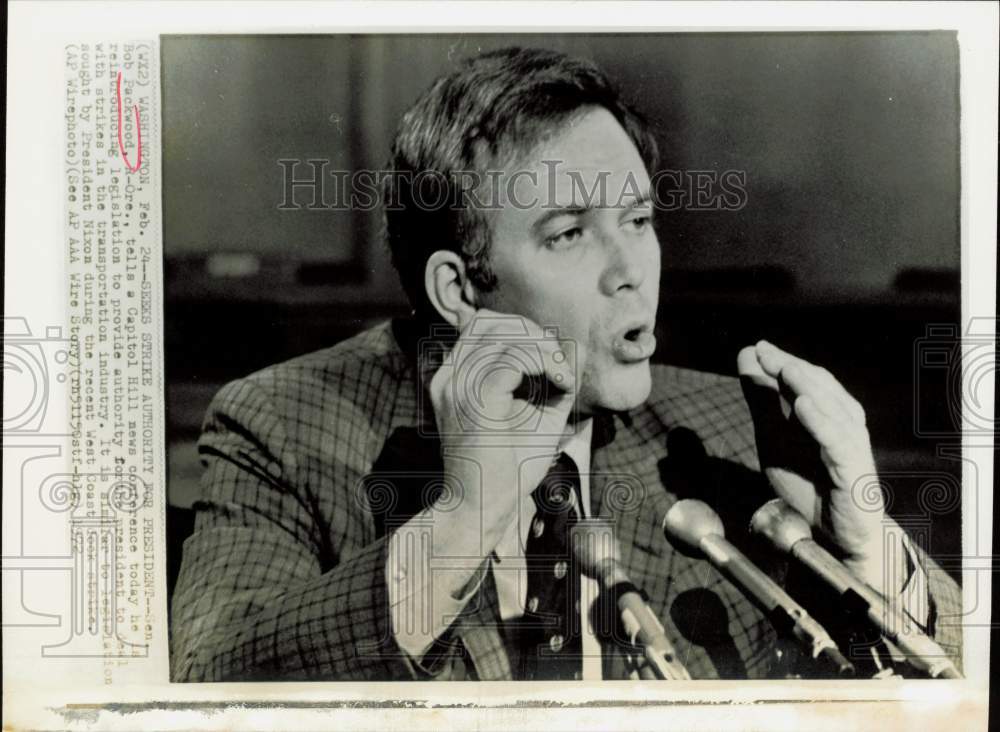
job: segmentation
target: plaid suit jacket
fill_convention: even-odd
[[[409,662],[393,640],[385,576],[389,531],[435,499],[426,477],[440,470],[439,445],[417,362],[413,335],[401,321],[383,324],[338,345],[266,369],[222,388],[207,413],[199,449],[205,468],[194,533],[184,544],[182,566],[172,603],[171,668],[174,681],[294,680],[402,680],[449,677],[444,663],[428,670]],[[701,497],[719,510],[731,541],[740,545],[750,511],[771,495],[759,470],[750,416],[737,379],[655,365],[651,398],[635,411],[597,420],[592,454],[591,515],[614,520],[628,574],[645,592],[693,678],[764,678],[770,672],[776,636],[769,620],[706,561],[679,553],[664,537],[659,524],[670,505],[681,497]],[[451,628],[450,659],[461,657],[475,679],[510,679],[512,666],[490,574]],[[930,589],[930,632],[959,664],[961,603],[958,586],[916,547]],[[782,563],[751,542],[741,547],[777,578],[795,584]],[[604,678],[624,678],[625,668],[612,642],[604,646]],[[822,620],[821,588],[811,587],[808,595],[820,600],[810,611]]]

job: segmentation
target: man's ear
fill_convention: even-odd
[[[476,290],[466,275],[465,265],[460,255],[455,252],[446,250],[437,250],[430,255],[425,267],[425,291],[431,303],[444,320],[460,331],[473,317],[477,309],[476,300]]]

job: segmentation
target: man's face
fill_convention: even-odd
[[[658,297],[661,252],[651,221],[650,179],[638,151],[616,119],[604,108],[595,108],[575,118],[541,144],[528,161],[507,170],[501,210],[493,212],[493,236],[489,258],[499,286],[482,299],[486,308],[526,316],[541,326],[558,326],[559,337],[572,339],[576,345],[579,411],[590,415],[595,409],[628,410],[646,401],[651,387],[649,360],[656,342],[652,335]],[[506,182],[517,171],[529,171],[518,175],[509,191]]]

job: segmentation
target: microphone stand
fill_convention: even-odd
[[[617,597],[616,605],[620,608],[621,620],[633,648],[641,648],[642,659],[635,658],[637,669],[641,678],[663,680],[691,680],[690,675],[677,657],[672,645],[667,638],[663,626],[647,604],[644,594],[629,581],[623,580],[610,587],[610,595]]]
[[[641,678],[653,680],[691,680],[690,674],[679,659],[659,619],[649,606],[647,594],[632,582],[618,560],[618,546],[611,525],[600,521],[586,521],[574,527],[571,539],[573,553],[583,572],[597,581],[604,596],[607,608],[618,618],[627,638],[627,656]]]

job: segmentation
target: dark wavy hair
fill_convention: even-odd
[[[528,153],[573,118],[595,107],[604,107],[616,118],[637,148],[649,171],[657,165],[657,145],[645,117],[623,99],[610,79],[591,61],[547,50],[508,48],[472,57],[454,72],[439,78],[403,116],[396,132],[382,189],[385,233],[394,265],[412,307],[421,318],[437,319],[424,291],[424,270],[430,254],[443,248],[461,254],[472,283],[481,291],[491,291],[497,284],[489,265],[491,229],[482,207],[470,205],[463,189],[470,179],[461,175],[471,171],[485,178],[487,170],[509,164]],[[427,202],[450,203],[430,206]]]

